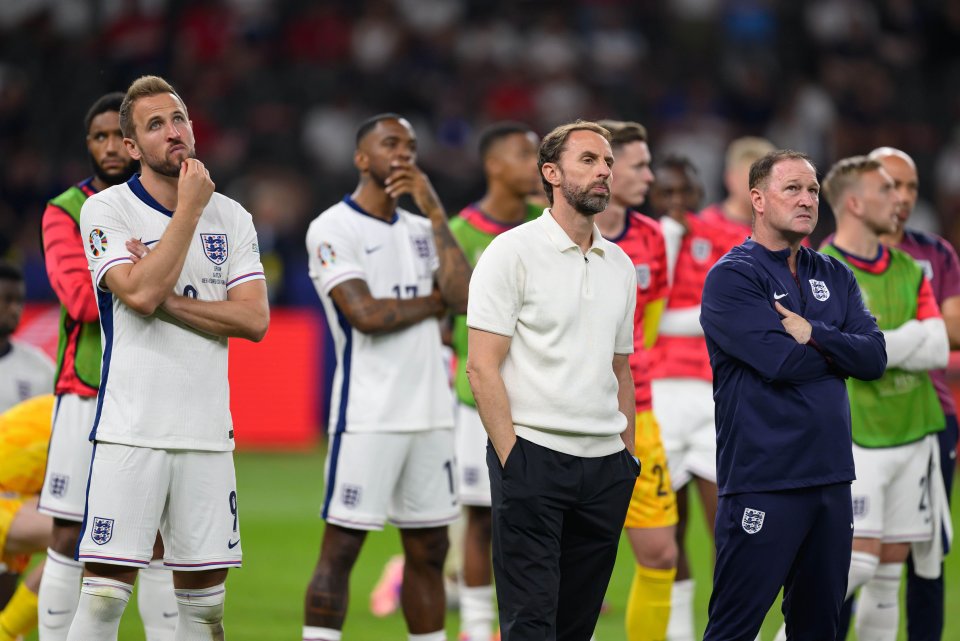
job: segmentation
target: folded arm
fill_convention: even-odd
[[[753,368],[764,379],[773,382],[803,382],[817,379],[831,374],[829,363],[813,346],[799,343],[784,327],[779,315],[767,298],[761,285],[739,271],[719,262],[707,276],[703,292],[700,320],[705,333],[727,354]]]
[[[207,301],[171,293],[165,300],[161,308],[175,318],[195,329],[215,336],[243,338],[255,342],[262,340],[266,333],[269,323],[269,308],[265,280],[253,280],[232,287],[227,293],[227,301]]]
[[[949,341],[945,324],[943,318],[929,318],[922,321],[913,318],[894,330],[883,331],[886,346],[887,362],[888,366],[914,371],[924,371],[932,369],[941,369],[946,367],[949,356]]]
[[[866,308],[861,297],[860,289],[851,273],[847,288],[847,306],[845,318],[841,327],[834,327],[818,321],[812,321],[812,339],[830,358],[835,368],[844,376],[850,376],[862,380],[874,380],[882,376],[888,364],[887,347],[884,335],[879,329],[874,318]]]
[[[699,323],[700,311],[700,306],[694,306],[689,308],[665,310],[662,316],[659,327],[661,335],[691,337],[703,336],[703,329]]]
[[[359,279],[350,279],[334,287],[329,293],[334,303],[350,324],[362,333],[374,335],[390,333],[413,325],[427,318],[442,314],[445,309],[440,293],[435,289],[429,296],[406,299],[392,298],[374,298],[365,280]]]

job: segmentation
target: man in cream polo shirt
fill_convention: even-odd
[[[637,279],[631,261],[619,247],[603,238],[592,220],[609,203],[613,158],[607,130],[592,122],[578,121],[557,128],[542,140],[538,162],[550,207],[537,219],[497,236],[481,256],[470,283],[467,319],[469,334],[467,373],[489,441],[487,457],[492,491],[494,567],[503,641],[555,638],[559,641],[587,641],[593,632],[616,557],[617,545],[640,464],[633,458],[635,408],[634,391],[628,358],[633,349],[633,326]]]

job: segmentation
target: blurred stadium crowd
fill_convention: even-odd
[[[318,304],[306,270],[304,234],[310,220],[356,184],[352,158],[355,125],[374,112],[397,111],[409,117],[420,137],[421,160],[451,215],[483,193],[475,147],[477,132],[495,119],[523,120],[542,133],[573,117],[639,120],[650,129],[655,159],[674,152],[689,156],[700,170],[706,203],[721,197],[722,154],[729,139],[746,134],[766,135],[779,146],[808,152],[823,170],[836,159],[888,144],[908,151],[918,162],[923,202],[911,222],[960,244],[960,3],[956,0],[672,0],[666,3],[619,0],[143,0],[3,0],[0,7],[0,255],[24,267],[31,299],[53,299],[40,256],[39,221],[46,200],[90,173],[81,132],[84,109],[104,91],[123,90],[143,72],[164,75],[179,89],[191,110],[201,156],[220,190],[242,202],[254,215],[273,303]],[[822,215],[815,241],[831,231],[830,217]]]

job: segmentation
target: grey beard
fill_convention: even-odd
[[[601,213],[607,208],[610,198],[610,194],[593,196],[589,194],[588,190],[576,188],[571,188],[566,183],[561,186],[562,194],[569,205],[582,215],[587,216],[592,216]]]

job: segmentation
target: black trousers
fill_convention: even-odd
[[[615,562],[619,539],[639,467],[626,450],[605,457],[585,458],[560,453],[518,438],[503,468],[489,441],[487,447],[487,461],[491,480],[493,561],[502,641],[588,641],[594,629]]]

